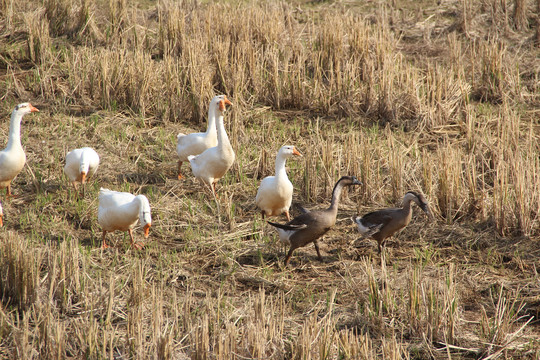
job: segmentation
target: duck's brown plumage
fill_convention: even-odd
[[[412,211],[411,202],[413,201],[425,212],[430,215],[427,201],[423,195],[409,190],[405,195],[403,199],[403,204],[402,208],[391,208],[383,209],[373,212],[368,213],[361,217],[352,218],[358,227],[358,231],[362,234],[364,238],[370,237],[374,239],[378,242],[379,252],[381,251],[386,239],[405,227],[410,223],[412,216]]]
[[[333,190],[331,203],[328,209],[306,212],[301,214],[285,224],[280,224],[269,222],[268,223],[277,229],[282,242],[290,244],[290,249],[284,261],[286,266],[294,250],[307,245],[313,241],[319,260],[322,260],[317,240],[327,232],[329,231],[336,221],[338,206],[343,186],[358,185],[362,184],[353,176],[343,176],[336,184]]]

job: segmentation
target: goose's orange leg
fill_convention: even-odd
[[[180,159],[178,162],[177,173],[178,171],[178,178],[179,180],[183,179],[183,175],[181,173],[181,167],[183,163]]]
[[[102,249],[106,249],[110,247],[106,244],[105,239],[107,231],[105,230],[103,230],[102,239]]]
[[[288,222],[289,221],[291,220],[290,215],[288,210],[285,210],[285,214],[287,218]]]
[[[131,244],[134,248],[139,249],[141,249],[145,246],[140,244],[139,244],[135,242],[133,233],[132,229],[128,229],[128,232],[130,236],[131,240]]]

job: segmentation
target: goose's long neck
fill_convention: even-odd
[[[143,195],[140,195],[136,196],[133,202],[137,204],[137,208],[139,213],[139,218],[141,225],[150,224],[151,222],[150,208],[149,205],[147,198]]]
[[[208,120],[206,134],[210,135],[215,134],[216,134],[216,113],[215,106],[210,106],[208,113]]]
[[[223,115],[218,116],[217,127],[218,147],[222,148],[226,147],[230,147],[230,142],[224,126]]]
[[[6,147],[8,151],[14,148],[22,148],[20,135],[22,115],[15,111],[14,111],[11,116],[10,128],[9,135],[8,143]]]
[[[127,209],[127,211],[131,217],[135,217],[139,218],[142,206],[142,202],[139,197],[135,197],[132,201],[126,204],[125,206]]]
[[[81,155],[80,163],[79,165],[79,169],[82,173],[83,170],[85,173],[88,173],[89,169],[90,157],[89,153],[87,151],[83,151]]]
[[[331,202],[330,206],[328,210],[332,211],[333,213],[337,214],[338,207],[343,187],[344,186],[342,182],[338,182],[335,186],[333,190]]]
[[[287,177],[285,165],[286,163],[286,157],[284,156],[279,156],[279,154],[276,158],[275,167],[275,176],[279,178],[284,177],[286,178]]]

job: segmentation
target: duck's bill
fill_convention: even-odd
[[[433,219],[434,217],[429,208],[427,205],[425,205],[421,207],[424,212],[426,213],[429,218]]]

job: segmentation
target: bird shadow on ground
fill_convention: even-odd
[[[279,254],[263,251],[259,249],[253,249],[248,252],[243,254],[239,256],[235,259],[240,265],[244,266],[248,265],[257,266],[262,266],[272,264],[277,265],[279,262],[281,257]]]
[[[122,183],[125,182],[141,184],[141,186],[148,185],[166,185],[166,178],[160,174],[154,173],[125,173],[117,175],[117,180]]]

